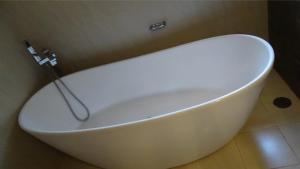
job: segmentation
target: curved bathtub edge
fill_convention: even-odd
[[[190,107],[161,115],[145,119],[129,122],[118,124],[107,126],[94,128],[82,129],[77,129],[69,131],[55,131],[37,130],[33,130],[25,126],[22,122],[22,112],[18,117],[18,121],[21,128],[26,131],[33,134],[45,134],[49,135],[70,134],[86,132],[90,132],[98,130],[105,130],[117,128],[122,127],[129,125],[137,125],[141,123],[156,120],[162,118],[167,118],[167,117],[175,115],[179,113],[198,108],[199,107],[208,105],[221,101],[225,98],[234,95],[248,87],[255,84],[257,82],[264,79],[268,75],[271,70],[272,66],[273,65],[275,56],[274,57],[274,52],[270,44],[265,40],[261,38],[252,35],[240,34],[229,34],[231,35],[226,35],[209,38],[203,39],[201,41],[211,40],[217,38],[223,38],[229,36],[246,36],[257,40],[263,43],[267,48],[269,54],[269,58],[268,63],[261,73],[255,78],[243,86],[229,93],[215,99]],[[163,51],[170,50],[178,46],[158,51],[137,57],[133,58],[131,58],[116,62],[108,64],[101,66],[108,66],[112,64],[116,64],[143,57],[147,57],[147,55]],[[98,68],[99,66],[94,67],[77,72],[76,72],[66,76],[64,77],[75,75],[83,71],[86,71]],[[32,97],[36,95],[47,86],[51,84],[52,83],[50,83],[45,86],[36,92]],[[179,46],[184,46],[193,43],[198,42],[196,41],[188,43]],[[26,102],[23,107],[25,107],[28,102]]]

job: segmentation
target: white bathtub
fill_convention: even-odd
[[[52,83],[39,90],[24,106],[19,117],[19,123],[22,128],[39,139],[74,157],[103,168],[112,169],[162,169],[184,164],[208,155],[224,145],[236,134],[243,125],[255,105],[266,78],[273,64],[274,56],[271,46],[265,41],[254,36],[237,34],[215,37],[190,43],[139,57],[89,69],[66,76],[63,79],[69,86],[87,105],[92,113],[91,118],[85,122],[79,122],[74,119],[64,101]],[[80,114],[81,110],[77,105],[77,110]]]

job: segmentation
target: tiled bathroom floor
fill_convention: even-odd
[[[175,169],[300,169],[300,102],[295,95],[275,71],[272,71],[270,75],[256,107],[247,122],[238,134],[226,146],[214,153],[206,157],[185,165],[174,168]],[[92,166],[71,158],[72,157],[66,157],[62,164],[61,169],[99,169],[96,167]],[[276,108],[272,103],[273,99],[279,96],[289,97],[293,103],[291,107],[284,109]]]
[[[205,158],[196,161],[186,165],[176,167],[176,169],[300,169],[300,102],[284,81],[283,81],[276,71],[272,71],[270,75],[256,107],[243,128],[234,138],[231,142],[221,149]],[[273,99],[279,96],[289,97],[293,103],[291,107],[284,109],[276,108],[272,103]]]

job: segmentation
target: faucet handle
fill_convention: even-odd
[[[32,45],[26,40],[24,40],[24,42],[26,46],[26,47],[30,47]]]

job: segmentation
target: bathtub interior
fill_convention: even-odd
[[[22,127],[29,130],[35,131],[54,132],[77,131],[84,129],[96,128],[114,126],[126,123],[153,118],[204,103],[220,97],[239,89],[255,79],[263,72],[270,63],[271,57],[269,46],[263,41],[253,36],[241,35],[230,35],[198,41],[173,48],[149,54],[140,57],[98,67],[86,70],[62,78],[70,87],[87,105],[91,111],[92,115],[88,121],[84,122],[79,122],[74,119],[60,95],[53,84],[49,84],[39,91],[27,102],[23,108],[19,119]],[[83,110],[72,97],[68,97],[76,111],[80,115],[84,115]]]

